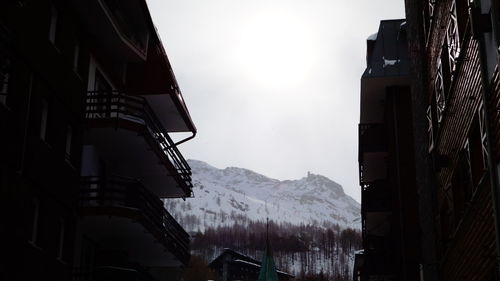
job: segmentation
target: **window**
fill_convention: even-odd
[[[471,200],[473,191],[472,180],[471,168],[470,147],[467,140],[465,146],[460,153],[459,160],[459,168],[458,172],[460,177],[460,184],[464,185],[465,201]]]
[[[449,63],[452,74],[456,69],[457,60],[460,54],[460,44],[458,27],[457,16],[456,2],[454,0],[450,9],[450,21],[449,21],[446,33],[446,38],[448,51]]]
[[[484,151],[483,146],[483,140],[479,120],[481,109],[474,119],[471,129],[469,133],[468,142],[468,147],[470,158],[470,163],[472,179],[473,187],[476,188],[480,182],[483,176],[486,169],[486,160]]]
[[[478,114],[479,116],[479,123],[480,133],[481,145],[483,157],[483,162],[484,167],[487,167],[488,152],[487,147],[488,149],[487,142],[487,133],[486,120],[486,116],[483,104],[481,103]]]
[[[448,48],[446,43],[442,46],[441,50],[440,61],[440,70],[442,74],[443,91],[445,99],[447,98],[447,95],[450,89],[452,79],[450,66],[448,58]]]
[[[57,258],[60,260],[64,260],[64,252],[65,238],[66,232],[65,234],[66,228],[66,222],[64,218],[61,218],[59,222],[59,241],[57,254]]]
[[[430,18],[432,19],[432,18],[434,14],[434,10],[436,2],[436,0],[428,0],[428,10]]]
[[[39,200],[35,198],[35,199],[32,200],[32,221],[30,237],[29,241],[33,244],[37,244],[38,233],[39,215]]]
[[[95,266],[95,246],[91,241],[91,240],[85,237],[83,237],[81,241],[81,245],[80,260],[79,269],[81,270],[81,274],[85,277],[81,280],[91,280],[90,275],[94,270]]]
[[[58,14],[57,10],[53,5],[50,12],[51,14],[49,29],[49,39],[54,45],[56,42],[56,33],[58,21]]]
[[[98,110],[100,111],[98,117],[111,117],[112,112],[111,111],[112,106],[111,101],[113,92],[110,84],[107,80],[102,74],[101,72],[97,71],[95,78],[95,86],[96,94],[101,97],[98,99],[98,103],[100,103]],[[99,115],[104,112],[104,116]]]
[[[473,191],[472,184],[471,168],[470,163],[470,157],[469,144],[467,141],[463,149],[459,152],[459,159],[455,168],[453,172],[452,179],[453,205],[454,206],[455,220],[457,222],[461,220],[466,209],[467,203],[471,200]]]
[[[71,125],[68,125],[66,131],[66,136],[65,151],[65,155],[67,161],[71,160],[72,141],[73,130]]]
[[[453,204],[454,208],[454,218],[456,222],[459,222],[461,219],[465,210],[465,190],[461,180],[462,175],[459,172],[460,168],[458,167],[457,167],[453,174],[451,183],[452,185]]]
[[[452,204],[451,195],[451,191],[452,190],[448,189],[444,191],[444,196],[442,199],[440,211],[440,215],[441,237],[444,249],[445,248],[451,237],[450,237],[453,233],[453,215]]]
[[[483,103],[479,108],[479,130],[481,134],[481,147],[483,151],[483,155],[484,165],[485,167],[488,166],[488,160],[487,162],[488,156],[488,145],[487,138],[486,140],[487,135],[486,131],[488,130],[486,126],[486,112],[485,114]]]
[[[436,102],[436,115],[437,119],[438,127],[440,127],[446,106],[446,101],[444,85],[443,76],[443,70],[440,58],[437,63],[437,70],[436,77],[434,83],[434,87]]]
[[[5,57],[3,57],[1,53],[0,56],[0,103],[5,104],[6,104],[7,100],[8,88],[9,84],[10,72],[10,62],[9,58]]]
[[[40,133],[40,139],[44,141],[46,141],[47,133],[48,112],[48,103],[44,98],[42,101],[41,110],[41,114]]]
[[[80,48],[80,44],[76,39],[75,42],[73,56],[73,69],[77,74],[79,70]]]
[[[433,20],[435,5],[435,0],[428,0],[427,3],[427,8],[426,6],[423,10],[424,26],[424,32],[426,36],[426,38],[429,36]]]
[[[429,105],[426,111],[427,122],[428,138],[428,152],[432,152],[432,151],[434,147],[434,139],[433,126],[432,111],[432,107],[433,106]]]
[[[85,45],[77,39],[75,41],[74,53],[73,62],[74,71],[78,74],[79,77],[83,79],[84,78],[88,75],[89,69],[89,62],[90,60],[88,52]]]

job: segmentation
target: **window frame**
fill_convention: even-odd
[[[58,22],[58,12],[55,6],[51,4],[50,11],[49,31],[48,37],[49,41],[54,45],[56,45],[56,37]]]
[[[452,4],[449,11],[449,18],[448,23],[446,29],[446,41],[448,52],[448,56],[450,71],[453,75],[456,71],[458,59],[461,53],[460,39],[458,18],[457,13],[456,1],[452,1]]]
[[[62,216],[59,220],[59,240],[57,252],[57,259],[61,261],[64,261],[65,259],[64,255],[66,234],[66,221]]]
[[[49,115],[49,104],[47,100],[48,99],[43,98],[41,102],[41,111],[40,128],[40,132],[39,136],[42,141],[47,142],[48,121]]]
[[[38,243],[38,231],[40,212],[40,202],[37,197],[32,199],[33,207],[33,211],[32,216],[33,214],[32,224],[32,228],[29,240],[28,240],[30,244],[35,245],[39,244]]]
[[[440,56],[437,61],[437,68],[436,75],[434,81],[434,90],[435,96],[434,96],[436,104],[436,114],[437,128],[440,129],[443,119],[444,113],[446,109],[446,97],[444,83],[443,71],[442,64]]]
[[[66,126],[65,152],[65,159],[70,162],[71,162],[72,151],[73,145],[73,128],[71,124],[70,124]]]
[[[433,151],[434,147],[434,130],[432,114],[432,106],[433,105],[429,104],[426,111],[427,126],[428,140],[428,152],[430,153]]]

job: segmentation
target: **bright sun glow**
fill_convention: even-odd
[[[265,87],[278,88],[282,89],[292,87],[304,81],[312,68],[315,55],[314,45],[312,33],[312,29],[304,19],[298,15],[282,10],[277,10],[269,11],[256,15],[243,30],[241,34],[242,38],[240,45],[237,49],[237,58],[242,64],[242,66],[249,76],[256,80]]]

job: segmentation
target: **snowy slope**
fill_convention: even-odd
[[[289,180],[281,181],[263,176],[250,170],[233,167],[218,169],[204,162],[195,160],[188,160],[193,172],[194,198],[188,198],[184,201],[179,199],[170,199],[165,201],[165,206],[188,231],[204,230],[207,226],[228,225],[236,223],[244,223],[250,220],[264,220],[268,217],[277,222],[300,224],[300,223],[322,225],[338,224],[342,227],[360,228],[360,205],[349,196],[345,194],[341,186],[335,182],[321,175],[309,174],[305,177],[298,180]]]

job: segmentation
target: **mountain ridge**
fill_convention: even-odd
[[[279,223],[324,225],[326,226],[338,224],[342,228],[360,228],[360,204],[345,193],[341,185],[326,177],[308,172],[307,176],[294,180],[279,180],[268,177],[248,169],[236,167],[217,168],[203,161],[190,159],[188,162],[192,169],[192,173],[194,198],[187,198],[185,202],[178,199],[170,199],[165,201],[165,206],[188,231],[202,231],[210,226],[237,224],[244,224],[250,221],[263,221],[266,217]]]

